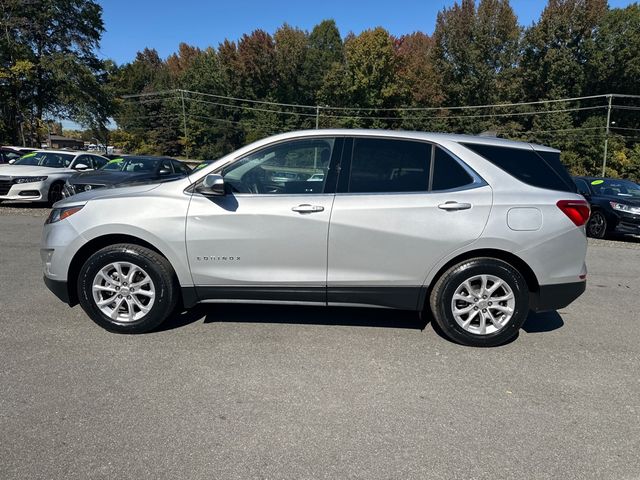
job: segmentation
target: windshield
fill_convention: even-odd
[[[595,195],[616,196],[626,198],[640,199],[640,186],[630,181],[623,180],[601,179],[590,181],[590,183]]]
[[[131,172],[154,172],[160,160],[159,159],[143,158],[117,158],[108,162],[101,170]]]
[[[65,168],[69,167],[75,156],[75,154],[71,154],[50,152],[32,152],[34,153],[29,153],[23,156],[14,162],[14,165],[28,165],[55,168]]]

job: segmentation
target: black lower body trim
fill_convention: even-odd
[[[306,287],[258,286],[198,286],[182,288],[185,308],[189,307],[200,301],[240,301],[244,300],[254,302],[293,302],[327,304],[340,304],[367,305],[398,309],[414,310],[423,308],[420,301],[424,296],[422,287]]]
[[[72,307],[75,303],[71,302],[68,290],[68,285],[66,281],[56,281],[44,276],[43,279],[45,284],[50,291],[58,298]]]
[[[377,306],[398,309],[411,310],[422,309],[419,306],[419,299],[421,296],[422,287],[381,287],[329,287],[327,290],[327,300],[329,304],[357,304]]]
[[[232,300],[265,301],[300,302],[326,303],[326,287],[282,287],[260,286],[197,286],[196,289],[200,301],[215,300]]]
[[[533,311],[538,312],[556,310],[566,307],[581,295],[586,290],[586,281],[549,285],[541,285],[538,292],[530,294],[530,307]]]

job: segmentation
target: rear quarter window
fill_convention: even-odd
[[[433,171],[433,177],[431,190],[435,191],[446,190],[463,187],[473,183],[473,179],[458,162],[447,153],[439,147],[436,147],[434,158],[435,161]]]
[[[465,147],[476,153],[517,179],[531,186],[552,190],[576,192],[576,187],[564,166],[560,163],[559,152],[536,151],[532,148],[524,149],[481,144],[463,143]]]

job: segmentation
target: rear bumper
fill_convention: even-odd
[[[586,290],[586,281],[548,285],[541,285],[538,292],[531,293],[530,298],[530,306],[531,310],[538,312],[558,310],[567,306],[579,297]]]
[[[48,289],[58,298],[70,306],[73,306],[72,302],[71,302],[68,290],[68,285],[66,281],[61,281],[53,280],[44,275],[44,282]]]

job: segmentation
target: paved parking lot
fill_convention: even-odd
[[[516,341],[495,349],[467,349],[444,340],[411,313],[381,310],[289,307],[210,306],[176,318],[162,331],[140,336],[118,336],[99,329],[77,308],[69,309],[49,293],[42,284],[38,246],[45,209],[11,207],[0,206],[0,478],[207,478],[389,478],[487,478],[640,479],[640,252],[638,240],[591,242],[588,255],[589,281],[587,292],[573,305],[557,313],[530,316]]]

